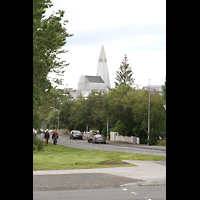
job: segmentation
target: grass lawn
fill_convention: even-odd
[[[50,170],[73,169],[81,169],[98,168],[102,168],[128,166],[134,166],[133,164],[119,165],[104,165],[106,164],[104,163],[115,162],[124,162],[121,160],[166,160],[166,157],[153,156],[149,155],[145,155],[129,153],[117,152],[106,151],[94,150],[90,150],[80,149],[68,147],[61,145],[54,145],[50,143],[49,142],[48,146],[44,146],[44,147],[43,151],[35,152],[33,152],[33,170]]]

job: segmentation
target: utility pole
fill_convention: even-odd
[[[149,140],[150,126],[150,91],[151,79],[148,80],[149,90],[149,97],[148,110],[148,147],[149,145]]]
[[[107,117],[107,140],[109,140],[108,132],[109,120]]]

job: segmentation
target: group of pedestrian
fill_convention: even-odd
[[[56,145],[57,144],[57,140],[59,137],[58,138],[58,134],[56,130],[56,128],[53,132],[52,136],[53,144]],[[48,141],[50,137],[49,131],[47,128],[44,135],[46,147],[48,145]]]

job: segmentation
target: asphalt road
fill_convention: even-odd
[[[84,149],[91,149],[109,151],[115,151],[124,152],[141,154],[145,154],[159,156],[166,156],[166,151],[163,150],[158,148],[159,149],[153,149],[148,147],[148,148],[144,146],[144,148],[138,145],[130,144],[126,143],[122,143],[109,141],[108,140],[106,144],[100,144],[88,143],[88,141],[86,140],[70,140],[68,135],[66,136],[59,136],[58,143],[58,144],[70,147]],[[42,134],[37,137],[40,137],[42,139],[44,138],[43,134]],[[50,139],[49,142],[52,142],[52,139]]]
[[[111,188],[115,188],[127,183],[132,183],[136,182],[141,181],[141,180],[130,178],[117,176],[103,173],[81,173],[83,174],[52,175],[34,175],[33,178],[33,190],[36,191],[42,191],[46,190],[50,191],[52,190],[56,191],[65,190],[75,190],[84,189]]]
[[[53,199],[60,200],[91,200],[143,200],[166,200],[166,187],[164,186],[140,186],[138,187],[133,187],[124,188],[122,187],[118,188],[114,188],[92,189],[84,189],[76,190],[54,191],[33,191],[33,199],[36,200],[55,200]]]

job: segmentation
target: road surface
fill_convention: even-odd
[[[84,149],[88,149],[92,150],[93,149],[97,150],[112,151],[126,152],[130,153],[145,154],[159,156],[166,156],[166,150],[162,150],[164,149],[158,147],[155,149],[156,147],[151,147],[133,144],[116,142],[109,141],[108,140],[106,144],[100,144],[88,143],[88,141],[86,140],[70,140],[69,135],[65,136],[60,136],[59,135],[58,144],[70,147]],[[42,139],[44,138],[43,134],[37,136]],[[49,142],[52,142],[52,139],[50,139]]]
[[[42,199],[45,200],[57,199],[56,200],[92,200],[126,200],[162,200],[166,200],[166,185],[158,186],[126,186],[127,183],[133,183],[139,181],[139,180],[131,178],[100,173],[101,174],[94,174],[90,173],[88,174],[80,174],[58,175],[33,175],[33,199],[36,200]]]
[[[33,200],[64,200],[94,200],[166,200],[166,186],[140,186],[138,187],[119,188],[115,188],[91,189],[70,190],[60,191],[34,191],[33,194]]]

